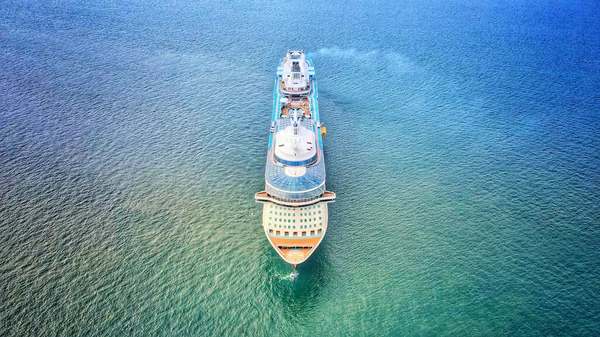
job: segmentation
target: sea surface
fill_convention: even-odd
[[[0,336],[600,336],[600,2],[571,0],[293,1],[58,1],[0,0]],[[253,193],[264,189],[264,170],[276,66],[288,49],[303,49],[313,59],[318,77],[321,118],[330,131],[324,141],[329,187],[339,197],[329,208],[329,227],[325,240],[308,262],[299,266],[297,280],[290,280],[291,267],[282,261],[268,243],[261,226],[261,205],[254,202]]]

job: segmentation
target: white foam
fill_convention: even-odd
[[[377,50],[365,51],[360,51],[353,48],[345,49],[335,47],[323,48],[314,53],[308,53],[309,58],[313,55],[319,56],[340,58],[356,60],[367,66],[383,62],[385,66],[395,71],[406,73],[418,71],[420,69],[417,64],[408,57],[399,53],[391,51],[381,51]]]

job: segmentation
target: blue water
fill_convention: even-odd
[[[0,336],[9,336],[527,336],[599,336],[600,330],[600,5],[593,1],[341,1],[163,1],[0,1]],[[291,270],[269,246],[262,230],[260,205],[254,203],[253,194],[264,188],[264,165],[269,132],[273,79],[279,59],[291,48],[304,49],[313,59],[319,81],[320,114],[330,133],[324,140],[329,190],[337,192],[338,201],[329,208],[329,230],[322,245],[291,281]]]

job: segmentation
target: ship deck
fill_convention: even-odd
[[[264,204],[263,213],[263,228],[270,243],[283,260],[291,264],[300,264],[310,257],[319,245],[326,233],[328,217],[327,212],[327,203],[335,201],[335,193],[325,190],[325,165],[323,155],[322,137],[317,100],[317,84],[312,67],[312,61],[308,60],[309,68],[306,90],[286,90],[282,76],[286,71],[280,62],[273,94],[274,103],[271,120],[271,130],[265,175],[266,190],[255,194],[255,200]],[[300,144],[315,149],[315,157],[308,160],[298,156]],[[293,122],[295,128],[293,136],[287,135]],[[293,153],[294,157],[289,159],[282,154]],[[296,121],[294,109],[298,109],[297,113],[300,118]],[[313,135],[306,137],[306,130],[311,131]],[[297,147],[291,152],[289,143]],[[276,148],[279,152],[275,157]]]
[[[301,109],[303,112],[304,117],[309,118],[313,117],[312,116],[310,110],[310,103],[309,98],[305,97],[301,100],[293,100],[282,107],[280,117],[284,118],[289,116],[289,110],[293,108],[296,109]]]
[[[313,82],[312,79],[309,81],[308,88],[305,90],[294,91],[292,90],[286,90],[285,88],[285,84],[284,82],[280,80],[279,83],[279,88],[283,93],[293,95],[303,95],[307,94],[311,91],[313,86],[312,83]]]

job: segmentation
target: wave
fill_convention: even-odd
[[[385,66],[399,72],[408,73],[419,71],[420,67],[408,57],[399,53],[390,51],[370,50],[372,51],[361,51],[353,48],[345,49],[335,47],[329,48],[322,48],[315,52],[309,52],[308,57],[331,57],[347,59],[360,62],[366,66],[376,65]]]

